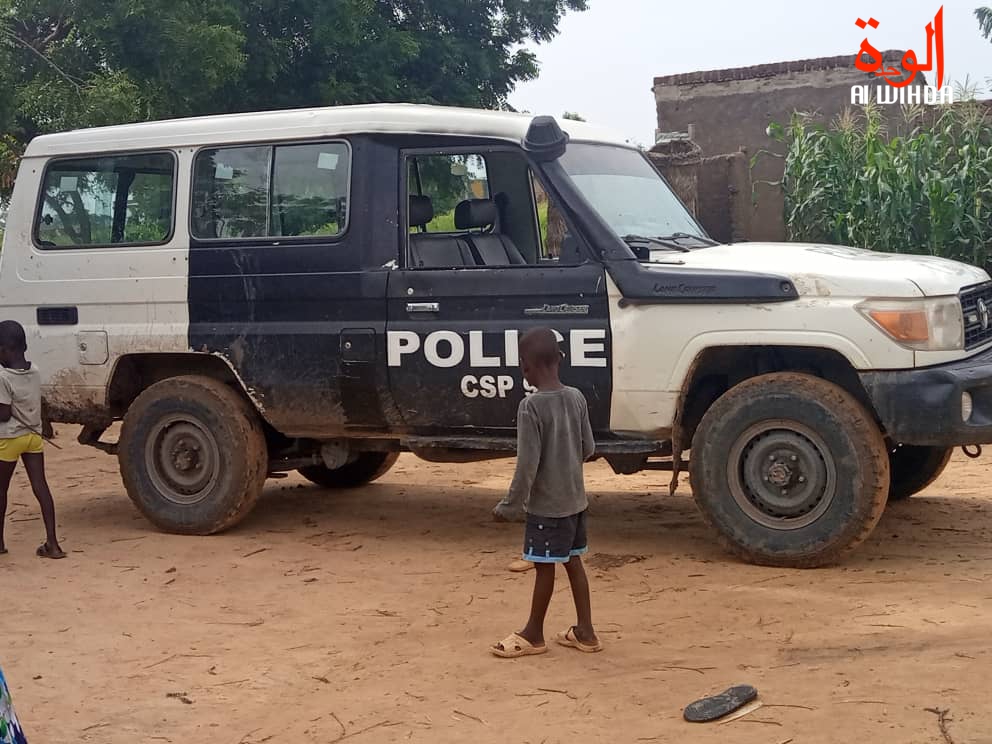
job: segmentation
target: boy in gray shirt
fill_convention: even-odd
[[[559,644],[586,652],[596,652],[602,649],[592,624],[589,587],[581,557],[588,550],[586,536],[586,511],[588,504],[583,481],[582,463],[593,455],[595,448],[585,397],[577,389],[561,385],[559,368],[562,357],[554,332],[545,327],[527,332],[521,339],[519,347],[523,375],[538,391],[520,401],[517,420],[517,467],[508,495],[494,509],[494,518],[510,522],[526,509],[526,525],[523,559],[535,563],[536,577],[530,617],[524,629],[511,635],[490,649],[495,656],[509,658],[546,653],[544,622],[554,588],[556,563],[564,564],[570,583],[577,614],[577,623],[554,638]]]

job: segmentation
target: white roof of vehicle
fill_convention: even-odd
[[[139,150],[324,138],[366,133],[455,135],[491,138],[522,142],[534,115],[410,104],[375,104],[223,115],[149,122],[78,130],[36,137],[28,146],[25,157],[61,156],[114,151]],[[633,146],[629,140],[582,122],[558,120],[572,140]]]

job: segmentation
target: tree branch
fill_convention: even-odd
[[[69,27],[62,18],[58,18],[54,23],[52,31],[43,40],[41,44],[41,48],[46,48],[54,42],[63,40],[68,33]]]
[[[74,87],[77,93],[81,93],[81,85],[84,81],[68,74],[52,60],[28,42],[22,39],[6,28],[0,26],[0,35],[32,52],[36,56],[47,65],[56,71],[63,79]]]

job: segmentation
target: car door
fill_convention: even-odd
[[[594,430],[609,430],[611,389],[610,334],[605,271],[602,264],[588,260],[565,265],[544,256],[530,173],[521,155],[494,150],[473,155],[486,163],[469,169],[465,191],[444,203],[440,194],[433,198],[439,204],[430,226],[441,228],[430,237],[436,242],[464,240],[472,244],[473,230],[455,225],[446,207],[462,196],[474,201],[502,201],[500,220],[486,235],[511,231],[525,262],[511,265],[481,265],[479,251],[473,250],[475,260],[455,266],[414,265],[408,255],[405,267],[390,273],[387,291],[388,307],[386,350],[390,389],[405,426],[419,433],[474,432],[511,436],[516,424],[517,407],[529,387],[520,372],[517,342],[528,329],[545,326],[558,333],[564,356],[561,371],[562,382],[580,389],[587,399]],[[424,191],[424,177],[411,172],[409,192]],[[459,250],[446,252],[458,261]],[[407,159],[424,153],[407,152]]]
[[[384,429],[389,418],[383,355],[386,308],[387,262],[395,253],[395,232],[389,225],[397,213],[395,188],[383,189],[383,171],[395,186],[396,151],[363,137],[308,143],[291,142],[203,149],[195,155],[191,211],[191,242],[189,280],[190,344],[193,349],[218,355],[229,363],[268,421],[278,432],[291,437],[328,438],[347,434],[352,429]],[[375,220],[368,204],[376,204]],[[385,258],[376,252],[386,248]]]

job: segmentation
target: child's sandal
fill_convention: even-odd
[[[62,559],[66,558],[66,554],[60,550],[53,549],[46,543],[38,547],[35,554],[39,557],[51,559]]]
[[[603,650],[603,645],[598,640],[596,644],[586,644],[582,642],[575,636],[574,626],[565,631],[561,632],[557,634],[555,639],[557,643],[563,646],[573,648],[585,653],[595,653]]]
[[[491,653],[496,656],[502,658],[517,658],[525,656],[545,654],[548,650],[547,645],[535,646],[517,633],[513,633],[502,641],[490,648]]]

